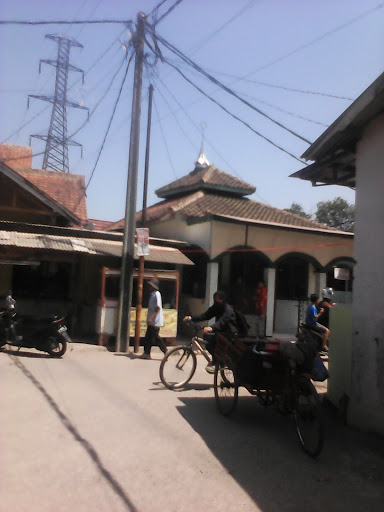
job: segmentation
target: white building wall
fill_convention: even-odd
[[[354,274],[352,347],[351,388],[349,415],[349,422],[384,434],[384,199],[384,115],[380,115],[368,125],[357,147],[356,160],[356,181],[355,254],[356,264]]]

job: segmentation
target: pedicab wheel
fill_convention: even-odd
[[[164,357],[161,363],[159,371],[160,378],[165,387],[171,390],[177,390],[183,388],[192,378],[196,370],[197,361],[195,353],[191,347],[178,346],[169,350]]]
[[[299,439],[304,451],[312,457],[316,457],[321,452],[324,441],[324,424],[321,412],[321,406],[319,397],[315,388],[312,383],[308,380],[303,387],[298,385],[296,397],[295,416],[296,428]]]
[[[220,363],[215,365],[214,382],[214,390],[217,407],[221,414],[228,416],[233,412],[237,404],[238,396],[238,387],[232,365],[224,365]]]

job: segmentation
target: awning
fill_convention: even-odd
[[[14,231],[0,230],[0,247],[4,246],[27,249],[33,249],[71,253],[80,253],[98,256],[106,256],[121,257],[123,244],[122,241],[98,239],[99,238],[85,238],[47,234],[29,233]],[[145,260],[150,262],[189,265],[195,264],[177,248],[150,245],[150,254],[145,256]],[[138,259],[135,243],[134,252],[134,258]]]

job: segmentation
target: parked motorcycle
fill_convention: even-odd
[[[9,294],[5,300],[5,307],[0,312],[0,347],[7,344],[12,346],[28,348],[34,348],[41,351],[47,352],[53,357],[57,358],[63,356],[67,349],[67,343],[71,341],[64,323],[65,317],[44,318],[26,317],[28,316],[20,317],[16,314],[16,300]]]

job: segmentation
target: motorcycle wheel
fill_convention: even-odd
[[[53,357],[57,358],[62,357],[65,353],[67,349],[67,341],[60,336],[55,336],[57,337],[50,337],[48,341],[48,345],[47,352]]]

